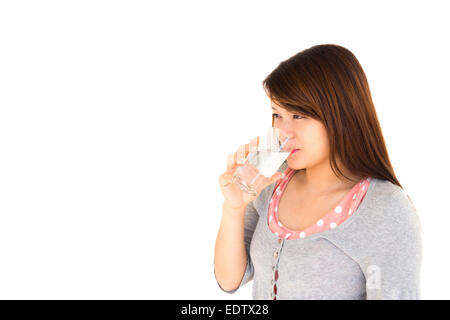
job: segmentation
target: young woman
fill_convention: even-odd
[[[272,125],[289,137],[288,150],[296,149],[271,178],[264,178],[255,198],[247,194],[231,181],[232,175],[238,166],[243,164],[250,149],[255,147],[255,141],[239,147],[238,151],[228,156],[226,171],[218,177],[224,199],[221,223],[216,241],[214,260],[214,272],[220,288],[230,294],[253,279],[253,299],[420,299],[421,235],[420,222],[414,206],[397,179],[391,164],[363,69],[354,55],[347,49],[337,45],[318,45],[305,50],[282,62],[262,83],[270,100],[272,109]]]

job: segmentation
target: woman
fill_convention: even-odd
[[[217,282],[223,291],[231,293],[253,279],[253,299],[420,299],[421,235],[420,222],[413,204],[395,176],[388,154],[364,72],[357,59],[349,50],[337,45],[318,45],[305,50],[282,62],[262,83],[271,102],[273,127],[279,128],[283,135],[289,136],[288,151],[296,149],[271,178],[264,177],[255,197],[243,193],[237,185],[231,182],[232,175],[238,166],[243,164],[248,153],[258,141],[238,147],[238,151],[229,155],[226,171],[220,175],[219,182],[224,199],[222,217],[215,248],[214,269]]]

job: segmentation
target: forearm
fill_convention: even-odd
[[[247,261],[247,255],[245,247],[244,236],[245,209],[239,210],[228,209],[224,204],[223,207],[221,222],[215,245],[215,250],[214,265],[216,278],[220,285],[225,290],[232,290],[238,287],[242,279],[245,272]]]

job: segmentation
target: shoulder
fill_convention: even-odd
[[[411,199],[403,189],[387,180],[376,179],[372,178],[370,183],[373,184],[372,189],[370,185],[366,196],[368,198],[367,209],[364,213],[364,218],[372,224],[379,225],[387,231],[391,230],[394,231],[408,230],[412,232],[417,232],[420,228],[420,220],[416,209]]]
[[[361,245],[365,247],[366,255],[382,256],[393,262],[398,261],[400,258],[406,261],[410,261],[411,265],[418,265],[421,258],[422,244],[422,233],[420,221],[418,214],[414,205],[410,198],[403,189],[387,180],[371,179],[371,184],[365,196],[366,197],[360,205],[363,209],[358,214],[350,231],[354,234],[348,237],[352,237],[357,234]],[[362,204],[366,201],[365,205]]]
[[[386,180],[372,178],[368,189],[362,201],[359,205],[352,217],[337,228],[330,230],[326,235],[327,238],[346,250],[359,259],[370,256],[374,257],[387,256],[391,257],[420,256],[421,248],[421,226],[418,214],[414,205],[409,197],[403,189]]]

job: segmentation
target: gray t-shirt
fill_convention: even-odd
[[[302,238],[288,240],[280,238],[269,229],[267,218],[269,203],[276,183],[267,186],[254,201],[247,206],[245,220],[245,243],[248,259],[245,273],[238,288],[227,292],[219,286],[224,292],[232,293],[253,279],[252,297],[257,300],[273,299],[276,295],[276,300],[289,299],[420,299],[420,274],[422,255],[421,226],[415,207],[406,193],[399,187],[386,180],[371,178],[367,193],[356,211],[340,225],[334,228]],[[275,282],[275,270],[278,270],[278,278]],[[274,284],[278,292],[274,295]],[[278,171],[284,171],[283,165]]]

